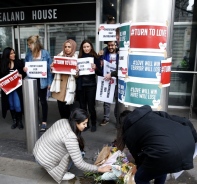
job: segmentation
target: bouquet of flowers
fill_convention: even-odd
[[[102,151],[99,154],[96,161],[95,160],[95,164],[101,167],[102,167],[106,165],[111,165],[112,167],[112,172],[100,173],[93,173],[89,172],[85,173],[85,176],[89,177],[93,177],[94,181],[97,183],[102,183],[102,181],[107,180],[112,180],[116,181],[117,184],[135,184],[134,179],[134,175],[136,171],[136,166],[132,163],[129,162],[125,153],[123,152],[122,152],[115,147],[104,147]]]

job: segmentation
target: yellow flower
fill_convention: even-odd
[[[127,173],[128,171],[128,167],[127,163],[123,163],[125,164],[122,164],[122,168],[121,169],[123,173]]]
[[[112,153],[116,152],[117,151],[117,147],[113,147],[112,149]]]

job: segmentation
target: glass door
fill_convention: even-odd
[[[16,28],[15,29],[15,42],[17,45],[19,49],[20,53],[20,58],[23,59],[24,59],[27,51],[28,51],[27,42],[27,38],[32,35],[39,35],[40,40],[44,47],[44,44],[45,32],[44,25],[26,25],[24,26],[19,26]]]

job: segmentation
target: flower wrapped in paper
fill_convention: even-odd
[[[135,184],[134,179],[134,175],[136,171],[136,166],[132,163],[130,163],[125,153],[123,152],[122,152],[115,147],[107,147],[110,149],[106,149],[106,146],[99,154],[95,163],[101,167],[103,167],[107,165],[111,165],[112,166],[112,170],[111,172],[107,172],[103,174],[102,173],[94,175],[90,173],[86,174],[86,176],[92,176],[93,178],[96,182],[104,180],[112,180],[116,181],[117,184]],[[102,159],[102,155],[106,155],[106,150],[110,150],[110,153],[106,159],[106,156],[104,161],[100,160],[101,157]]]

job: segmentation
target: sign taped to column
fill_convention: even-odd
[[[130,28],[131,22],[125,22],[127,23],[122,23],[120,26],[120,38],[119,49],[122,50],[128,50],[130,45]]]
[[[161,81],[162,87],[166,87],[170,86],[171,69],[172,62],[172,58],[168,58],[167,60],[162,60],[161,63]]]
[[[141,79],[135,79],[141,81],[142,79],[143,77],[143,81],[156,81],[160,82],[161,78],[161,60],[163,60],[165,59],[163,54],[155,53],[146,53],[140,52],[142,53],[137,52],[129,53],[128,70],[128,76],[132,77],[136,77],[141,78]]]
[[[125,77],[127,75],[128,71],[128,50],[120,50],[119,53],[119,59],[118,72],[118,76],[121,77]]]
[[[137,22],[139,23],[132,24],[130,28],[130,49],[132,50],[145,51],[143,50],[156,51],[161,52],[166,50],[167,44],[167,27],[165,24],[161,24],[148,22],[147,23],[141,22]]]
[[[158,83],[151,82],[153,83],[145,83],[147,84],[142,83],[132,82],[128,81],[126,84],[126,91],[125,100],[125,104],[130,105],[138,106],[145,105],[149,105],[154,108],[156,108],[160,105],[160,101],[161,89],[158,84]]]

